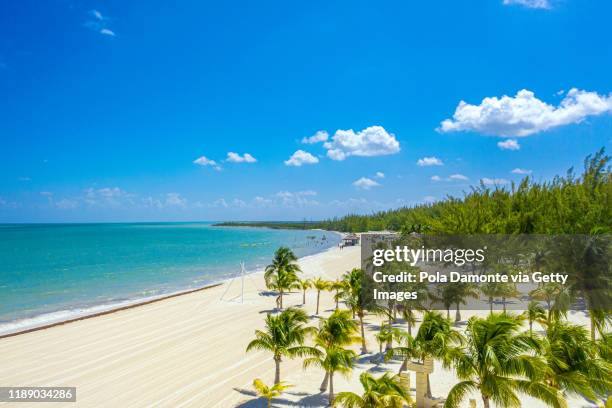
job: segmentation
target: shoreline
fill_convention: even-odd
[[[143,407],[147,406],[172,407],[206,406],[223,408],[241,405],[246,396],[242,391],[250,388],[254,378],[262,378],[267,382],[274,374],[274,361],[268,353],[258,351],[246,352],[246,348],[256,331],[261,329],[268,313],[274,312],[274,294],[266,292],[263,273],[255,273],[244,279],[244,297],[241,298],[242,285],[236,281],[197,292],[178,296],[121,311],[5,338],[0,341],[0,354],[6,357],[0,367],[0,383],[6,386],[73,386],[78,388],[78,407],[98,407],[102,400],[105,405]],[[359,264],[360,247],[345,248],[342,252],[335,245],[326,251],[300,258],[301,278],[322,277],[333,281]],[[284,306],[301,308],[315,319],[316,290],[308,290],[306,304],[302,304],[302,291],[293,291],[285,295]],[[321,316],[327,316],[335,307],[332,293],[324,291],[321,295]],[[301,360],[287,360],[283,365],[283,375],[301,371]],[[71,406],[61,403],[57,406]]]
[[[83,309],[66,309],[48,312],[21,319],[10,321],[0,323],[0,339],[8,338],[75,322],[115,313],[121,311],[138,307],[184,295],[202,291],[223,285],[235,278],[233,277],[227,277],[217,281],[213,281],[208,283],[203,286],[182,289],[147,297],[139,297],[106,304],[91,305]],[[333,245],[318,252],[298,258],[300,261],[305,260],[311,257],[315,257],[334,249],[338,245]],[[59,313],[73,314],[56,320],[52,318],[42,322],[34,322],[44,316],[51,315]],[[245,277],[248,275],[253,276],[264,271],[259,268],[251,271],[246,271]],[[3,326],[16,325],[24,321],[23,326],[13,329],[3,330]],[[343,233],[335,231],[326,231],[343,237]]]

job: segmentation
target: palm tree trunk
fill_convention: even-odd
[[[594,341],[595,341],[596,337],[596,327],[595,316],[594,318],[593,313],[591,310],[590,317],[590,330],[591,340]]]
[[[332,406],[333,401],[334,397],[333,378],[333,372],[330,372],[329,379],[329,405]]]
[[[457,322],[461,321],[460,306],[458,302],[456,305],[456,311],[455,322]]]
[[[367,353],[367,349],[365,336],[365,332],[363,318],[363,312],[358,312],[358,314],[360,322],[361,333],[362,347],[362,351],[361,349],[362,354],[366,354]]]
[[[529,327],[530,337],[532,337],[532,330],[533,322],[530,318],[529,323]]]
[[[283,308],[283,291],[284,290],[280,289],[280,310],[284,309]]]
[[[335,310],[338,310],[339,306],[339,294],[337,290],[336,292],[335,299],[336,303]]]
[[[303,303],[301,304],[305,305],[306,297],[306,291],[304,288],[303,293]]]
[[[450,320],[450,307],[447,307],[446,312],[447,310],[447,317],[446,315],[447,320]]]
[[[276,357],[274,358],[275,364],[275,376],[274,383],[277,384],[280,382],[280,364],[281,360],[280,357]]]
[[[506,298],[504,297],[502,298],[503,312],[506,313]]]
[[[319,312],[319,304],[320,294],[320,290],[318,290],[317,293],[317,300],[316,313],[318,316]]]
[[[320,390],[321,392],[325,392],[327,389],[329,381],[329,372],[326,371],[325,374],[324,378],[320,386]]]
[[[490,310],[490,316],[493,312],[493,298],[489,298]]]
[[[411,337],[412,335],[412,323],[410,322],[409,321],[407,325],[408,327],[408,333]]]
[[[484,408],[490,408],[490,405],[489,398],[485,396],[482,396]]]
[[[272,398],[268,398],[267,403],[267,408],[271,408],[271,404]]]
[[[400,374],[407,369],[408,358],[405,358],[401,366],[400,366],[398,374]]]
[[[392,343],[393,337],[390,335],[388,338],[385,348],[385,350],[388,350],[392,348]],[[390,313],[389,318],[389,320],[388,325],[389,323],[389,328],[392,329],[392,318]]]

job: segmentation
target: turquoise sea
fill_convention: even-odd
[[[320,231],[279,230],[241,227],[215,227],[210,223],[120,223],[116,224],[0,224],[0,334],[70,318],[161,295],[202,286],[228,278],[240,271],[240,262],[244,261],[248,271],[262,270],[269,262],[276,248],[282,245],[288,246],[300,257],[316,253],[338,244],[339,236],[335,233]]]

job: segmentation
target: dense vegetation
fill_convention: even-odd
[[[558,234],[566,233],[579,234],[609,233],[612,229],[612,181],[610,163],[611,157],[606,155],[603,149],[585,159],[583,173],[577,177],[571,168],[565,176],[557,176],[551,181],[537,182],[528,177],[508,188],[498,187],[492,188],[482,185],[474,187],[461,198],[451,197],[435,203],[379,212],[367,215],[350,215],[320,222],[226,223],[220,225],[269,227],[274,228],[316,228],[348,232],[375,231],[389,230],[394,231],[456,234],[497,233],[504,234],[527,233]]]

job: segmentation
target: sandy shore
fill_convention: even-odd
[[[268,352],[245,352],[246,345],[253,337],[254,330],[262,327],[266,313],[273,308],[275,296],[259,293],[265,289],[262,274],[254,274],[244,279],[244,303],[239,302],[240,281],[234,281],[228,290],[229,283],[203,291],[178,296],[145,305],[12,337],[0,339],[0,386],[77,386],[77,407],[262,407],[264,402],[253,395],[251,384],[255,377],[271,384],[274,373],[274,364]],[[317,391],[324,374],[318,369],[302,370],[301,359],[283,361],[281,368],[282,379],[296,385],[275,402],[274,406],[289,406],[317,407],[326,405],[327,395]],[[342,249],[333,248],[323,253],[303,258],[299,262],[306,277],[322,276],[327,279],[334,279],[359,264],[359,246]],[[350,378],[338,377],[335,382],[336,391],[361,391],[357,378],[366,369],[377,375],[387,370],[398,371],[399,362],[377,366],[369,362],[373,354],[361,356]],[[437,365],[431,380],[434,396],[444,397],[457,380],[453,373]],[[305,307],[301,306],[302,293],[292,293],[285,298],[284,305],[303,307],[309,314],[314,315],[316,292],[309,290]],[[366,316],[368,348],[374,354],[378,349],[373,337],[380,324],[379,317]],[[332,294],[324,293],[321,297],[322,316],[326,316],[333,310]],[[523,397],[523,407],[544,407],[543,403]],[[577,398],[569,403],[571,407],[595,406]],[[578,313],[569,316],[572,321],[586,322],[586,317]],[[464,319],[474,314],[486,315],[487,311],[463,312]],[[52,406],[76,406],[55,402]],[[474,394],[477,404],[481,406],[480,398]],[[313,325],[318,324],[313,316]]]
[[[77,386],[77,406],[113,406],[117,407],[140,406],[207,406],[229,407],[248,397],[233,389],[249,388],[253,378],[260,377],[269,382],[273,377],[274,362],[266,352],[245,352],[246,346],[253,336],[254,330],[261,327],[266,314],[274,305],[274,296],[263,296],[258,293],[265,289],[262,274],[254,274],[244,279],[244,303],[239,302],[240,282],[235,280],[221,301],[229,283],[205,291],[192,293],[121,311],[0,340],[0,386]],[[334,249],[301,259],[300,264],[306,277],[323,276],[331,280],[359,264],[359,248]],[[285,298],[285,305],[301,305],[302,293],[294,293]],[[331,294],[322,295],[322,310],[328,310],[332,304]],[[315,292],[308,295],[306,310],[313,315]],[[293,368],[289,361],[282,367],[286,374]],[[20,408],[29,405],[20,402]]]

